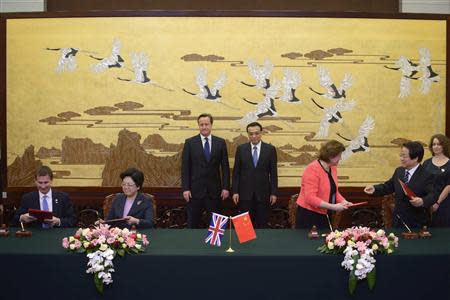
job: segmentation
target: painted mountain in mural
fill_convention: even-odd
[[[119,176],[121,172],[130,167],[135,167],[141,170],[145,175],[144,186],[180,186],[181,151],[175,155],[166,157],[159,157],[146,153],[144,147],[140,144],[141,136],[137,133],[124,129],[119,132],[117,146],[113,146],[107,159],[105,165],[102,175],[102,186],[120,186],[121,180]]]
[[[38,158],[42,159],[54,157],[61,157],[61,150],[54,147],[48,148],[44,147],[40,147],[36,155]]]
[[[158,149],[162,151],[171,152],[176,152],[181,151],[183,147],[183,143],[179,144],[173,144],[167,143],[161,135],[157,134],[153,134],[148,136],[147,136],[142,143],[142,147],[145,149]]]
[[[107,147],[99,143],[94,143],[91,139],[87,138],[75,138],[65,137],[62,142],[61,161],[64,164],[104,164],[106,160],[109,155],[110,149]]]
[[[34,184],[34,176],[36,171],[43,163],[39,160],[35,160],[34,146],[30,145],[24,152],[22,157],[17,156],[13,163],[8,167],[8,182],[9,186],[29,186]]]

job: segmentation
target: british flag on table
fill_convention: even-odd
[[[210,224],[208,228],[208,232],[207,236],[205,240],[205,243],[209,243],[210,245],[217,246],[221,247],[221,240],[225,232],[226,226],[228,221],[228,217],[216,213],[212,213],[212,218]]]

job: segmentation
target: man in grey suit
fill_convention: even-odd
[[[226,144],[224,139],[211,135],[213,121],[213,117],[209,114],[201,114],[197,119],[200,133],[186,140],[183,148],[181,174],[183,197],[187,203],[188,228],[199,228],[202,213],[204,208],[210,216],[212,212],[220,213],[221,199],[224,200],[229,197],[229,166],[227,149]]]
[[[234,163],[232,185],[233,183],[233,200],[235,204],[238,204],[241,212],[249,211],[253,222],[256,228],[267,228],[269,208],[276,203],[278,183],[277,176],[277,154],[274,146],[261,141],[263,128],[258,122],[254,122],[247,125],[247,131],[250,142],[238,146]]]

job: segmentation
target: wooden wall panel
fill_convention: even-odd
[[[343,0],[339,1],[333,0],[319,0],[315,1],[299,0],[294,1],[290,0],[264,0],[250,1],[230,0],[226,1],[218,0],[193,0],[189,1],[169,0],[130,0],[126,1],[118,0],[82,0],[78,1],[64,0],[47,0],[46,8],[48,12],[58,12],[63,11],[67,12],[94,11],[143,10],[295,10],[313,12],[361,12],[384,13],[398,13],[400,8],[399,0]]]

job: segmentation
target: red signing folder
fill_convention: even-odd
[[[45,218],[46,219],[52,219],[53,217],[53,215],[51,211],[47,211],[35,209],[29,209],[28,211],[29,215],[35,217],[39,222],[43,222]]]
[[[413,191],[407,186],[408,185],[401,180],[399,178],[398,180],[401,186],[403,191],[407,197],[411,199],[415,197],[417,197]]]

